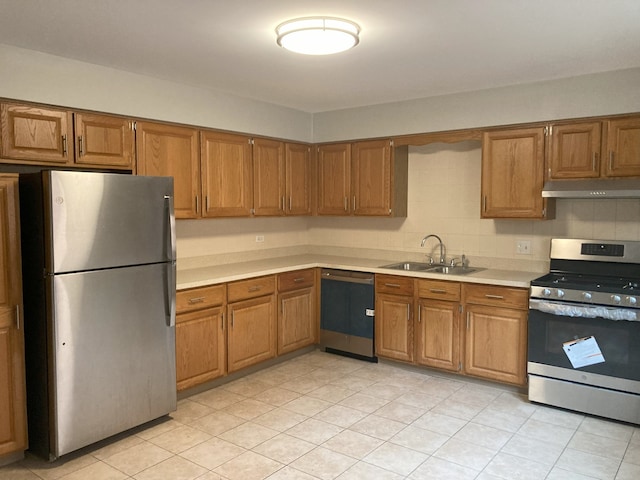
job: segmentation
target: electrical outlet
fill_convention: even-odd
[[[516,246],[516,253],[518,254],[531,255],[531,240],[518,240]]]
[[[257,235],[255,238],[256,243],[263,243],[264,241],[264,235]]]

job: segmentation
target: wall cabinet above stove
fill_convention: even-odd
[[[549,125],[546,129],[548,148],[547,178],[552,179],[618,178],[640,176],[640,116],[634,116],[581,122],[566,122]]]

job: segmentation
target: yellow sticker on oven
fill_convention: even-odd
[[[589,336],[569,341],[563,343],[563,348],[573,367],[574,368],[580,368],[586,366],[606,362],[594,336]]]

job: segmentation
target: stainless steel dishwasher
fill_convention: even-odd
[[[321,269],[321,313],[320,346],[328,352],[341,354],[369,361],[377,362],[374,352],[374,307],[374,275],[370,273],[329,269]]]

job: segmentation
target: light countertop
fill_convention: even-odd
[[[225,264],[178,270],[177,275],[177,290],[222,283],[301,269],[317,267],[399,275],[423,278],[487,284],[511,287],[529,288],[529,281],[543,275],[539,272],[509,270],[485,269],[463,275],[444,274],[395,270],[379,267],[393,263],[387,260],[324,255],[307,254],[284,257],[280,257],[239,263]]]

